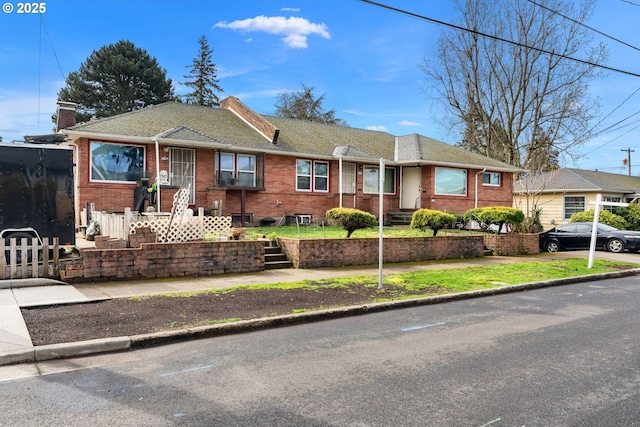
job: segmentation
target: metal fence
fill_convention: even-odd
[[[23,239],[10,238],[8,246],[4,239],[0,239],[0,280],[9,279],[44,278],[54,278],[56,279],[60,277],[59,248],[59,238],[50,239],[45,237],[42,242],[37,238],[21,238]]]

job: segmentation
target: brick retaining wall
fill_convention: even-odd
[[[278,240],[283,249],[296,268],[342,267],[341,266],[378,264],[379,252],[378,239],[373,238],[325,239],[302,239],[280,238]],[[411,262],[442,259],[483,257],[484,248],[483,237],[479,235],[460,235],[460,236],[384,238],[383,250],[384,263]]]
[[[539,238],[538,234],[530,234],[511,233],[507,234],[490,234],[484,235],[484,245],[498,255],[505,256],[530,255],[539,253]]]
[[[263,241],[241,240],[243,241],[163,243],[142,243],[140,248],[112,249],[82,249],[80,259],[61,261],[60,274],[62,281],[73,283],[100,281],[149,279],[175,277],[208,276],[229,273],[255,272],[264,270],[265,247]]]

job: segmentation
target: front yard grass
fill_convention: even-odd
[[[616,271],[623,269],[640,268],[640,264],[626,263],[604,260],[595,260],[593,268],[589,269],[585,260],[577,257],[562,260],[542,261],[526,261],[503,264],[456,268],[417,270],[383,277],[383,284],[398,290],[393,297],[380,300],[395,300],[469,291],[556,279],[574,277]],[[293,289],[300,289],[320,291],[324,289],[339,288],[349,289],[358,286],[374,288],[378,286],[378,276],[360,276],[340,277],[327,279],[240,286],[221,289],[214,289],[202,292],[220,294],[231,293],[242,290],[268,290],[281,291]],[[162,296],[184,298],[193,296],[193,292],[184,294],[180,293],[166,294]]]
[[[279,226],[247,228],[247,235],[251,238],[258,238],[274,235],[278,237],[289,238],[315,239],[332,238],[346,238],[347,231],[339,227],[334,226],[312,225],[288,226]],[[417,229],[413,229],[408,226],[395,226],[391,227],[383,227],[383,233],[384,237],[429,237],[433,235],[432,231],[428,229],[424,231]],[[374,238],[379,237],[379,229],[376,227],[356,230],[350,238]],[[438,236],[458,234],[480,234],[477,232],[471,232],[467,230],[449,229],[443,229],[438,231]]]

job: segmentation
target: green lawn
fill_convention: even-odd
[[[579,258],[571,258],[562,260],[538,261],[526,261],[504,264],[497,264],[469,267],[419,270],[398,274],[384,276],[383,285],[392,285],[412,292],[412,296],[398,294],[392,299],[396,300],[421,297],[445,293],[453,293],[500,287],[504,286],[617,271],[623,268],[640,268],[640,264],[598,260],[594,262],[593,268],[588,269],[586,260]],[[378,287],[378,275],[361,276],[339,277],[328,279],[244,286],[206,291],[213,293],[229,293],[239,290],[273,289],[278,290],[301,288],[313,290],[357,286]],[[178,293],[164,296],[183,297],[193,296],[193,293]],[[424,289],[424,293],[416,292],[420,289]]]
[[[249,238],[260,238],[265,236],[269,239],[273,233],[277,237],[311,239],[334,238],[345,238],[347,232],[340,227],[316,225],[301,225],[299,226],[279,226],[247,228],[247,234]],[[393,227],[383,227],[383,235],[386,237],[423,237],[432,236],[432,230],[421,231],[417,229],[412,229],[407,226],[395,226]],[[357,230],[352,234],[351,238],[370,238],[379,236],[379,228],[369,228]],[[438,236],[464,233],[465,234],[478,234],[476,233],[471,233],[467,230],[447,230],[443,229],[438,232]]]

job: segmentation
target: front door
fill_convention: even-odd
[[[402,167],[402,174],[401,209],[419,209],[421,206],[421,167]]]

